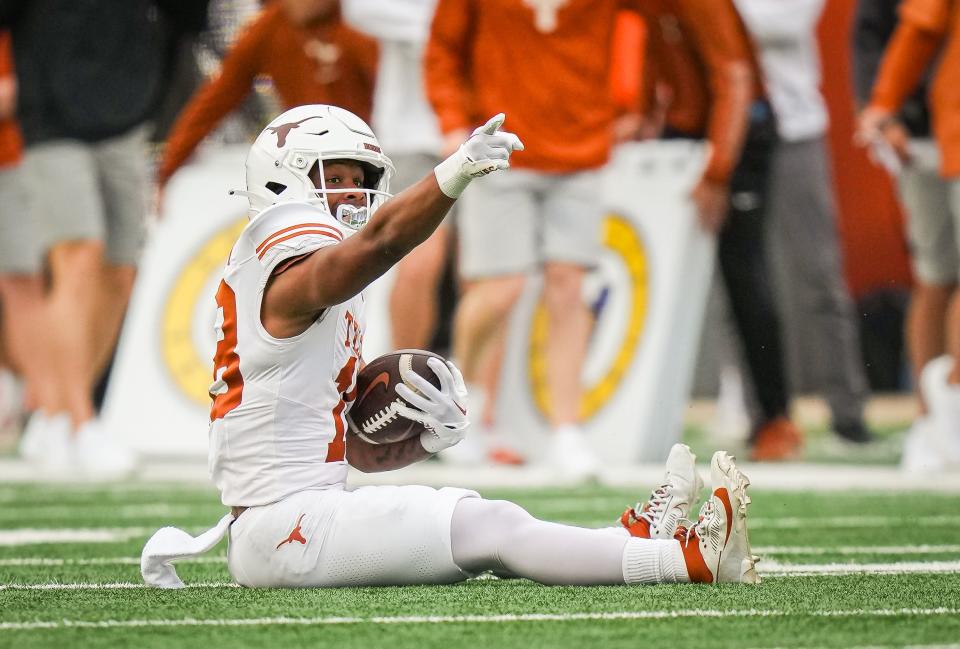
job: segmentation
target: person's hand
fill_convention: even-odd
[[[396,386],[396,393],[411,405],[401,404],[397,410],[400,415],[408,419],[422,423],[427,428],[420,436],[421,446],[430,453],[436,453],[460,442],[465,436],[469,423],[466,407],[467,392],[461,373],[453,363],[436,358],[430,358],[427,362],[439,379],[441,387],[437,388],[431,383],[410,368],[401,367],[401,376],[404,382]]]
[[[886,126],[895,119],[892,113],[888,110],[875,106],[868,106],[859,113],[854,139],[855,143],[861,146],[866,146],[878,139],[883,137],[883,131]]]
[[[696,206],[700,225],[708,233],[717,234],[721,229],[726,219],[729,208],[729,189],[726,184],[702,178],[694,188],[691,195],[693,201]]]
[[[908,147],[910,136],[904,125],[891,113],[884,109],[873,106],[869,106],[860,113],[857,122],[857,127],[854,137],[855,144],[868,148],[870,158],[876,163],[884,167],[892,173],[897,173],[903,165],[909,162],[910,156]]]
[[[505,119],[504,113],[499,113],[475,130],[469,138],[459,146],[455,152],[434,168],[434,172],[441,191],[450,198],[458,198],[472,180],[486,175],[495,171],[510,168],[509,159],[512,152],[523,150],[523,144],[515,134],[499,130]]]

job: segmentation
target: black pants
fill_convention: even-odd
[[[758,104],[754,109],[742,156],[731,178],[731,207],[718,239],[718,257],[721,271],[738,334],[742,342],[747,367],[763,420],[756,422],[752,434],[764,423],[787,413],[788,399],[780,321],[772,290],[772,274],[766,258],[765,229],[771,159],[777,139],[776,124],[767,104]],[[685,137],[682,133],[670,130],[665,137]]]

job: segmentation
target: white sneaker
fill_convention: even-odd
[[[29,419],[20,442],[19,448],[21,456],[36,466],[44,477],[69,477],[75,470],[74,446],[71,434],[71,424],[69,416],[65,413],[48,416],[40,411],[35,411]]]
[[[746,516],[750,498],[745,494],[750,481],[735,465],[734,458],[724,451],[717,451],[711,460],[711,472],[713,492],[701,508],[698,521],[689,531],[679,530],[677,537],[681,544],[689,576],[692,582],[717,583],[727,582],[760,584],[760,578],[755,569],[756,557],[752,555],[747,533]]]
[[[626,510],[621,517],[621,523],[633,536],[657,539],[673,539],[682,520],[688,521],[691,508],[695,505],[698,495],[703,487],[703,482],[695,467],[696,458],[687,445],[678,443],[672,447],[666,463],[666,474],[662,485],[653,490],[649,499]]]
[[[939,453],[933,419],[928,415],[915,419],[904,439],[900,467],[905,471],[917,472],[928,471],[942,471],[946,466],[945,458]]]
[[[572,480],[579,481],[597,477],[600,469],[601,463],[590,446],[581,430],[577,426],[567,425],[555,429],[550,435],[550,444],[546,457],[546,462],[551,466],[559,471],[561,475]]]
[[[80,469],[86,477],[101,480],[115,480],[127,477],[132,473],[136,465],[136,456],[131,450],[117,440],[106,434],[98,420],[91,420],[80,426],[76,433],[75,446],[77,459]]]
[[[920,381],[922,393],[930,409],[931,426],[928,437],[943,459],[945,465],[960,465],[960,386],[951,385],[946,381],[955,360],[947,354],[929,361],[922,370]]]

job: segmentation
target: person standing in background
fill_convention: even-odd
[[[32,401],[51,386],[50,365],[42,359],[45,349],[38,334],[42,326],[43,286],[39,253],[22,243],[36,241],[34,236],[21,236],[33,226],[20,165],[23,145],[16,121],[17,81],[14,72],[10,34],[4,30],[0,35],[0,433],[17,427],[22,413],[23,399],[18,378],[22,380],[27,397]]]
[[[161,195],[171,177],[185,162],[204,138],[213,131],[223,118],[242,103],[259,75],[269,76],[284,107],[318,103],[338,105],[366,119],[370,118],[377,63],[377,43],[345,25],[341,19],[339,0],[275,0],[250,22],[223,60],[219,75],[200,88],[181,112],[171,130],[159,163],[156,181]]]
[[[901,465],[909,470],[941,466],[942,457],[936,450],[935,431],[920,386],[921,372],[928,362],[944,353],[948,306],[960,272],[957,239],[949,204],[949,183],[939,176],[939,153],[930,131],[929,112],[925,99],[927,89],[925,81],[902,105],[897,115],[883,128],[883,143],[859,143],[887,151],[885,165],[897,181],[900,197],[906,211],[906,234],[914,279],[906,318],[905,337],[919,412],[905,440]],[[858,111],[867,105],[884,50],[897,25],[897,9],[902,0],[862,0],[858,3],[853,32],[853,78],[855,95]],[[953,232],[953,236],[943,236],[944,232]]]
[[[18,83],[17,117],[25,142],[23,173],[34,228],[16,230],[14,244],[42,256],[33,263],[47,262],[49,287],[43,306],[43,333],[54,385],[49,394],[37,394],[36,409],[24,432],[20,452],[46,472],[60,476],[80,473],[101,478],[128,476],[135,464],[133,453],[105,434],[96,417],[92,395],[94,384],[108,362],[123,319],[145,233],[148,122],[165,88],[170,44],[181,31],[200,29],[206,17],[206,3],[186,0],[89,0],[80,4],[66,0],[6,0],[0,3],[0,24],[11,30]]]
[[[454,354],[468,380],[476,386],[487,366],[496,364],[509,317],[529,278],[535,271],[543,272],[542,298],[549,320],[546,347],[550,436],[544,459],[572,479],[596,475],[600,465],[581,428],[581,374],[592,320],[582,297],[583,277],[601,255],[602,201],[598,200],[599,172],[608,159],[613,141],[615,111],[609,88],[611,45],[616,12],[635,3],[624,0],[566,0],[557,2],[456,0],[439,0],[425,56],[426,89],[448,143],[463,138],[491,109],[507,111],[518,135],[527,143],[527,152],[515,157],[513,168],[467,191],[457,216],[463,290],[454,321]]]
[[[779,140],[773,152],[769,204],[769,233],[772,267],[778,278],[786,313],[795,314],[784,328],[789,335],[791,320],[811,333],[811,346],[802,353],[814,355],[809,365],[816,369],[815,386],[826,396],[832,415],[832,428],[841,439],[860,444],[873,439],[862,418],[868,388],[862,359],[854,305],[846,284],[837,226],[837,213],[826,141],[829,116],[820,88],[821,75],[816,28],[826,0],[734,0],[756,46],[766,90],[776,117]],[[792,357],[799,362],[799,352]]]
[[[960,83],[960,4],[954,0],[904,0],[899,7],[900,21],[886,47],[865,108],[860,112],[857,137],[860,142],[885,146],[913,165],[911,153],[916,152],[917,168],[929,164],[930,148],[907,147],[906,135],[896,117],[936,60],[928,99],[940,161],[939,170],[946,188],[912,173],[905,176],[903,188],[909,204],[925,204],[910,215],[917,220],[909,229],[918,281],[908,323],[912,360],[919,365],[939,351],[942,339],[945,354],[928,361],[921,372],[921,388],[930,417],[915,428],[905,449],[905,461],[918,467],[960,465],[960,292],[956,291],[960,273],[960,110]],[[945,322],[937,316],[945,311]]]
[[[647,0],[640,4],[648,30],[645,81],[648,96],[654,96],[653,88],[665,88],[659,94],[669,97],[663,138],[705,139],[710,145],[707,165],[692,195],[703,229],[718,236],[718,261],[759,408],[750,433],[751,460],[780,460],[796,458],[802,446],[802,435],[788,417],[789,395],[786,382],[779,318],[772,292],[764,243],[770,159],[776,140],[775,118],[760,85],[760,75],[746,31],[731,0],[718,0],[706,6],[694,0]],[[658,102],[647,101],[648,109],[658,108]]]

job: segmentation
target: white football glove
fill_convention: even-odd
[[[469,423],[466,408],[467,391],[461,373],[453,363],[436,358],[428,358],[427,363],[440,380],[441,388],[437,388],[426,379],[411,369],[401,366],[401,376],[404,382],[413,385],[415,390],[404,384],[397,384],[396,393],[414,407],[401,403],[397,408],[397,413],[408,419],[422,423],[427,429],[420,436],[421,446],[430,453],[435,453],[459,443],[465,436]]]
[[[505,114],[499,113],[488,120],[486,124],[474,130],[472,135],[452,155],[435,167],[434,172],[441,191],[450,198],[458,198],[472,180],[486,175],[494,171],[509,168],[509,158],[513,151],[521,151],[525,148],[520,140],[515,134],[498,130],[505,120]]]

